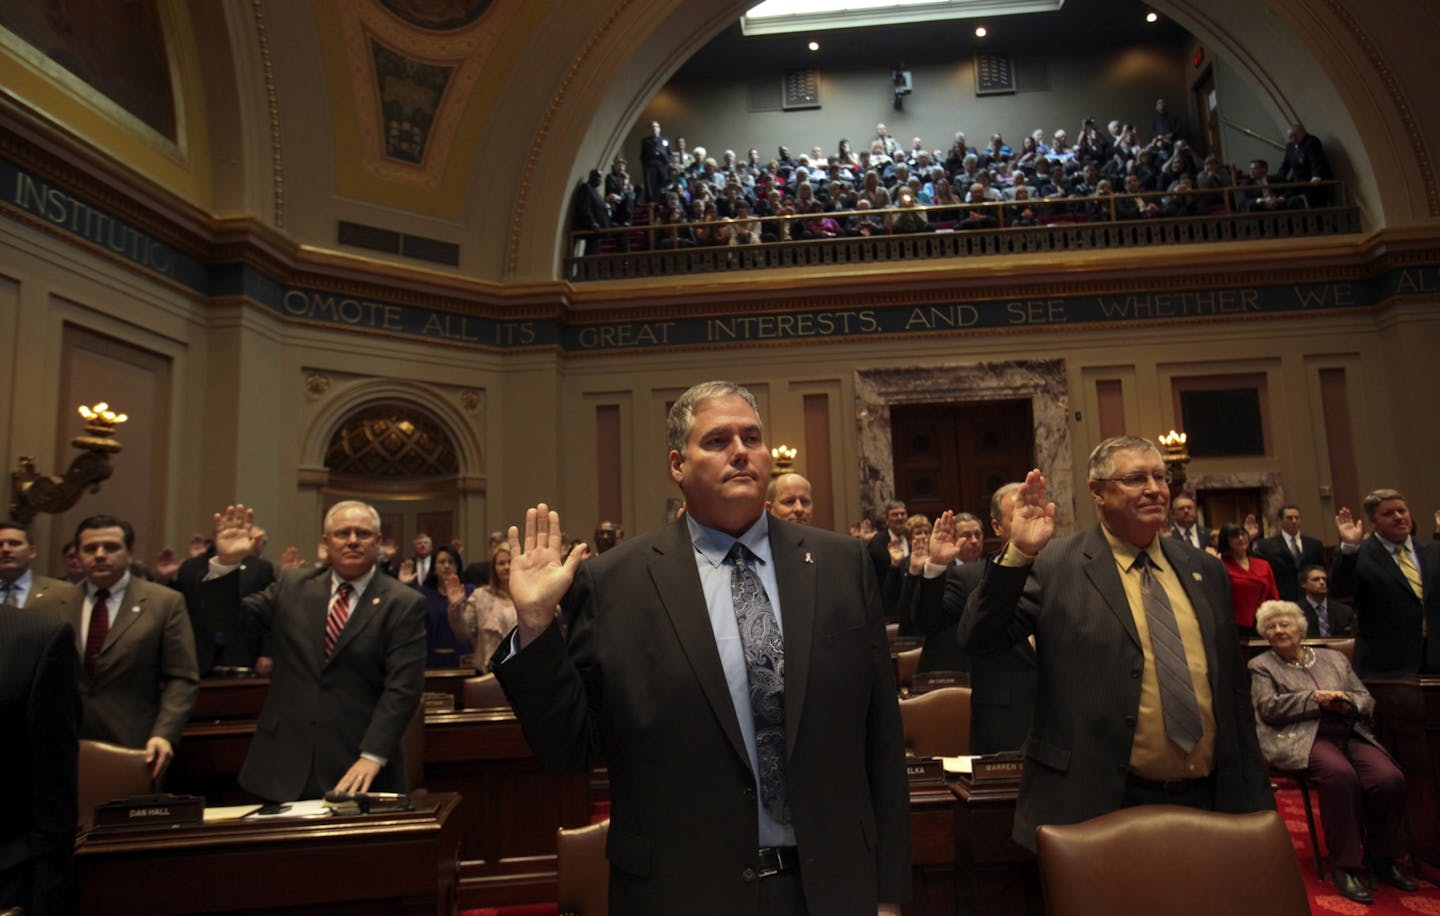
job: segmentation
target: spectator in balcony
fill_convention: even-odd
[[[602,194],[602,177],[599,169],[590,171],[587,181],[581,182],[576,189],[573,202],[573,224],[575,229],[595,233],[587,235],[583,238],[583,253],[586,257],[599,253],[602,235],[595,231],[609,227],[610,221],[609,212]]]
[[[843,231],[838,221],[826,213],[822,204],[817,201],[812,201],[808,209],[808,216],[804,224],[801,238],[807,239],[825,239],[838,237]]]
[[[896,192],[908,186],[910,177],[910,173],[908,165],[902,161],[897,161],[894,165],[891,174],[892,177],[891,184],[892,191]]]
[[[925,212],[919,205],[914,191],[907,186],[899,192],[898,203],[898,212],[892,215],[891,230],[894,234],[911,234],[930,231]]]
[[[812,148],[810,155],[811,165],[813,169],[823,170],[828,168],[829,163],[821,147],[817,145]]]
[[[1068,188],[1069,196],[1074,197],[1091,197],[1095,194],[1101,178],[1098,168],[1092,164],[1087,164],[1071,180]]]
[[[971,152],[967,145],[964,131],[957,131],[951,146],[945,157],[944,164],[947,174],[953,176],[964,167],[964,160]]]
[[[731,226],[731,236],[729,244],[733,246],[759,244],[761,240],[761,222],[752,218],[749,205],[746,201],[742,200],[737,203],[734,218],[734,222]]]
[[[635,190],[626,168],[627,163],[623,156],[618,156],[613,160],[611,172],[605,177],[605,197],[609,207],[611,226],[627,226],[631,224],[633,206],[635,202]],[[673,171],[673,165],[666,170]]]
[[[645,202],[656,203],[660,200],[659,191],[667,176],[670,163],[670,143],[662,134],[658,121],[651,121],[650,132],[641,142],[641,161],[644,180]]]
[[[966,208],[965,215],[956,226],[957,230],[992,229],[998,226],[995,207],[981,206],[987,202],[985,196],[986,190],[984,186],[978,182],[971,185],[964,202],[971,205]]]
[[[872,142],[872,149],[874,143],[879,143],[883,151],[892,161],[896,159],[899,153],[899,147],[897,142],[888,132],[885,123],[877,123],[875,136]]]
[[[1230,169],[1221,163],[1216,156],[1210,155],[1205,158],[1202,171],[1197,175],[1194,183],[1197,190],[1211,192],[1197,198],[1197,202],[1204,207],[1223,208],[1225,204],[1225,192],[1234,186],[1234,180]]]
[[[657,220],[660,228],[656,236],[656,246],[661,249],[684,248],[694,247],[696,243],[693,231],[688,224],[685,206],[679,197],[673,193],[667,195],[665,207],[658,211]],[[703,215],[703,202],[698,202],[702,208]]]
[[[1268,174],[1268,162],[1263,159],[1255,159],[1250,162],[1249,173],[1250,180],[1240,194],[1241,208],[1253,212],[1262,212],[1306,206],[1306,201],[1302,194],[1289,196],[1284,192],[1275,189],[1270,186]]]
[[[879,143],[875,142],[871,146],[869,159],[870,165],[873,168],[881,175],[882,181],[886,174],[893,166],[893,162],[891,158]]]
[[[1074,161],[1075,157],[1074,151],[1070,147],[1068,133],[1062,128],[1055,131],[1053,135],[1049,156],[1053,164],[1058,162],[1063,167],[1066,163]]]
[[[912,140],[912,145],[906,156],[907,161],[913,169],[918,166],[922,157],[929,160],[929,152],[924,148],[922,138],[915,136]]]
[[[956,219],[957,209],[962,203],[961,199],[956,195],[951,184],[942,174],[934,180],[933,187],[933,208],[932,213],[936,221],[944,221]]]
[[[1023,139],[1021,149],[1014,161],[1017,166],[1033,169],[1041,155],[1039,149],[1039,144],[1033,136],[1028,136]]]
[[[1138,177],[1133,173],[1125,176],[1124,181],[1125,196],[1116,199],[1116,217],[1121,220],[1134,220],[1159,216],[1161,209],[1156,200],[1127,195],[1138,195],[1143,193]]]
[[[1290,126],[1287,136],[1288,141],[1279,171],[1280,180],[1287,182],[1307,182],[1318,183],[1331,180],[1333,176],[1320,140],[1307,132],[1301,123],[1297,122]],[[1330,187],[1321,186],[1296,192],[1307,200],[1308,206],[1328,206],[1330,199]]]
[[[791,156],[787,146],[781,145],[777,148],[777,163],[779,166],[793,170],[797,164],[795,160]]]
[[[696,146],[693,151],[690,164],[682,170],[688,179],[692,181],[698,180],[704,173],[705,162],[707,158],[707,151],[705,147],[701,146]]]
[[[872,169],[864,174],[862,181],[862,189],[859,195],[860,200],[868,202],[871,207],[877,209],[888,209],[891,205],[891,200],[888,190],[881,185],[878,173]]]
[[[1025,185],[1018,185],[1015,190],[1014,203],[1005,209],[1005,225],[1012,227],[1027,227],[1040,225],[1040,216],[1035,205],[1030,201],[1030,188]]]
[[[695,161],[695,156],[687,149],[687,140],[683,137],[678,137],[671,155],[671,164],[683,171],[691,167]]]
[[[1180,131],[1180,122],[1178,118],[1169,112],[1167,103],[1164,98],[1158,98],[1155,105],[1155,114],[1152,118],[1151,125],[1151,135],[1173,142],[1178,136]]]
[[[813,205],[819,204],[814,187],[808,181],[802,180],[795,186],[794,203],[797,213],[809,213]]]
[[[749,148],[746,155],[746,164],[753,173],[758,173],[763,167],[758,149],[754,148]]]
[[[831,166],[838,166],[853,173],[858,166],[858,161],[852,152],[850,142],[845,138],[841,138],[838,144],[836,156],[831,161]]]
[[[1011,160],[1014,155],[1013,149],[1005,143],[1001,134],[997,132],[991,135],[990,142],[981,155],[980,164],[982,168],[994,169],[999,163]]]
[[[1200,213],[1202,206],[1200,195],[1195,193],[1194,180],[1187,173],[1174,183],[1166,196],[1161,200],[1161,209],[1164,216],[1171,217],[1189,217]]]
[[[1160,166],[1157,162],[1154,149],[1150,147],[1144,147],[1136,155],[1132,170],[1139,178],[1143,189],[1149,191],[1158,190],[1158,185],[1160,178]]]
[[[848,237],[872,237],[886,234],[885,223],[879,215],[873,213],[869,201],[862,199],[857,202],[854,215],[849,218],[843,227],[843,234]]]
[[[1048,157],[1053,149],[1045,142],[1045,133],[1044,129],[1037,128],[1032,132],[1031,136],[1035,142],[1036,148],[1039,155]]]
[[[1113,193],[1113,187],[1107,179],[1099,179],[1094,187],[1093,193],[1085,203],[1084,212],[1091,222],[1113,221],[1117,216],[1115,206],[1118,202]]]
[[[1044,199],[1064,196],[1059,186],[1052,178],[1052,164],[1048,157],[1042,156],[1037,159],[1035,175],[1031,184],[1033,196]]]

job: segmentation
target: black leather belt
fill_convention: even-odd
[[[782,847],[767,847],[758,849],[756,875],[761,878],[768,877],[793,871],[799,868],[799,860],[797,846],[784,846]]]
[[[1213,780],[1213,775],[1195,779],[1151,780],[1131,773],[1128,777],[1129,785],[1169,795],[1179,795],[1194,790],[1211,787]]]

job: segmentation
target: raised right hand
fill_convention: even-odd
[[[1055,531],[1055,503],[1047,501],[1048,485],[1039,468],[1030,470],[1016,493],[1011,522],[1011,542],[1020,550],[1029,555],[1038,554],[1053,536]]]
[[[559,602],[572,583],[579,564],[589,549],[582,540],[565,555],[559,515],[542,503],[527,511],[523,545],[516,526],[509,527],[508,536],[512,560],[508,588],[516,609],[520,643],[522,648],[551,625]]]
[[[215,558],[221,564],[227,566],[239,565],[250,552],[253,545],[251,530],[254,519],[254,511],[240,504],[227,506],[224,512],[214,514],[215,529],[214,544],[216,553]]]
[[[1364,534],[1363,522],[1354,518],[1348,507],[1342,507],[1338,512],[1335,519],[1337,529],[1341,543],[1352,544],[1358,544],[1363,540]]]
[[[932,528],[928,544],[929,562],[942,566],[950,566],[959,555],[959,544],[956,537],[955,515],[953,510],[945,510],[937,519]]]

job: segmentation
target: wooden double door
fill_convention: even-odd
[[[910,514],[923,513],[933,521],[945,509],[970,512],[979,518],[989,538],[989,501],[994,491],[1008,482],[1020,480],[1035,463],[1034,425],[1030,400],[1026,399],[903,405],[891,407],[891,432],[897,497],[905,501]]]

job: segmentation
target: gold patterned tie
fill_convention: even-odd
[[[1396,548],[1395,554],[1401,571],[1417,598],[1423,599],[1423,591],[1419,571],[1411,559],[1405,547],[1401,546]]]

